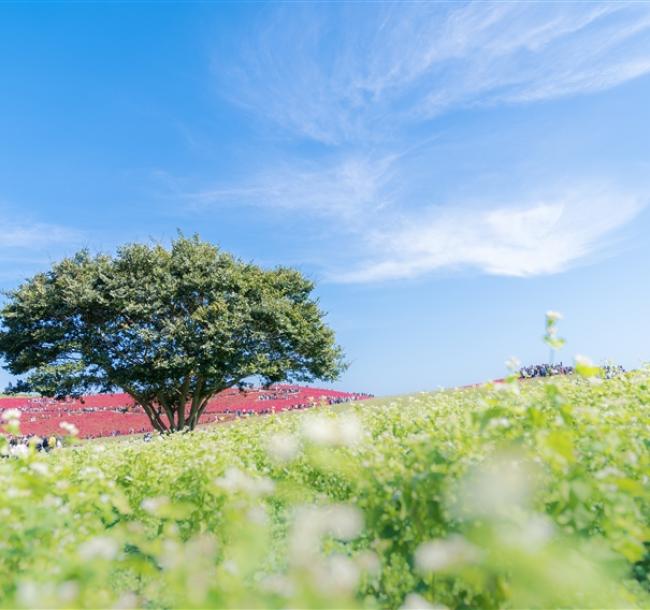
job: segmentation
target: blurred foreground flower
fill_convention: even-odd
[[[66,422],[62,422],[59,424],[60,428],[64,429],[69,435],[73,436],[77,436],[79,432],[77,427],[74,424]]]
[[[543,338],[545,343],[553,350],[560,349],[565,343],[565,339],[559,337],[558,334],[557,322],[562,319],[562,315],[558,312],[550,310],[546,312],[545,334]]]
[[[119,550],[119,544],[113,539],[108,537],[98,536],[87,541],[81,544],[78,549],[79,557],[85,560],[99,559],[112,560],[117,554]]]
[[[583,355],[575,355],[575,361],[576,365],[575,367],[576,373],[583,377],[596,377],[600,375],[601,371],[600,367],[596,366],[591,359]]]
[[[456,504],[456,510],[459,516],[479,516],[491,518],[509,517],[519,508],[527,506],[534,487],[534,482],[537,477],[537,470],[532,463],[516,452],[503,452],[486,461],[474,470],[465,480],[461,487],[461,492],[459,500]]]
[[[267,450],[271,458],[278,462],[288,462],[297,456],[299,449],[299,442],[293,435],[282,433],[278,433],[272,435],[267,442]]]
[[[18,420],[21,416],[21,412],[19,409],[11,408],[12,409],[7,409],[2,412],[1,419],[4,421]]]
[[[358,443],[363,436],[363,428],[358,418],[351,414],[346,414],[334,417],[322,415],[317,415],[306,417],[303,423],[302,431],[305,438],[312,443],[319,445],[335,445],[352,446]]]
[[[474,562],[479,559],[480,553],[478,549],[464,539],[462,536],[455,535],[445,539],[432,541],[423,543],[416,549],[415,556],[415,564],[418,570],[424,573],[435,572]]]
[[[233,467],[229,467],[224,474],[224,476],[215,480],[215,484],[225,490],[233,492],[241,492],[255,497],[269,494],[274,491],[274,485],[273,481],[267,478],[250,476],[237,468]]]
[[[330,535],[339,540],[347,541],[356,538],[361,532],[363,528],[363,517],[361,512],[353,506],[345,504],[334,504],[329,506],[317,507],[304,507],[298,510],[294,521],[290,544],[291,558],[294,562],[300,563],[316,555],[320,549],[322,538],[326,535]]]
[[[519,370],[521,366],[521,362],[517,357],[513,356],[506,360],[505,365],[507,369],[513,372],[517,371]]]
[[[446,606],[435,604],[435,605],[429,602],[421,596],[415,593],[411,593],[406,596],[403,604],[400,608],[400,610],[449,610]]]

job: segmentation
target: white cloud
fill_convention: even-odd
[[[0,284],[12,283],[18,278],[29,276],[35,272],[49,266],[54,258],[71,248],[76,248],[82,243],[84,236],[80,231],[64,226],[52,223],[38,222],[26,216],[20,217],[15,210],[3,203],[0,206],[0,214],[2,218],[0,237]]]
[[[0,249],[26,249],[40,251],[50,246],[58,244],[66,244],[72,242],[78,242],[80,238],[79,232],[60,225],[44,223],[25,223],[4,219],[0,233]]]
[[[421,217],[405,219],[400,228],[386,227],[378,229],[370,236],[369,245],[375,256],[355,270],[333,274],[333,279],[344,282],[370,282],[414,277],[444,268],[470,267],[489,274],[511,276],[528,276],[561,272],[594,252],[601,239],[633,219],[643,209],[643,203],[635,197],[611,192],[587,192],[565,195],[544,201],[514,206],[499,206],[480,209],[461,207],[451,211],[430,210]]]
[[[334,5],[326,9],[292,5],[278,10],[265,24],[256,41],[248,47],[239,73],[234,76],[215,62],[215,70],[223,78],[225,95],[296,134],[331,145],[389,140],[414,121],[423,121],[451,110],[471,106],[504,103],[523,103],[603,90],[650,73],[650,4],[634,2],[525,2],[478,2],[466,3],[398,3]]]
[[[455,192],[485,192],[480,205],[454,204],[454,186],[444,205],[434,207],[436,181],[451,169],[456,157],[448,161],[429,144],[437,135],[435,118],[458,109],[532,103],[605,90],[650,73],[650,4],[634,2],[477,2],[461,3],[347,3],[318,7],[292,4],[273,9],[243,55],[236,75],[214,62],[225,95],[278,127],[282,136],[297,136],[321,143],[306,154],[325,161],[281,161],[241,184],[221,185],[185,196],[197,207],[243,204],[326,219],[342,238],[340,248],[354,264],[330,276],[338,281],[365,282],[414,277],[444,268],[472,268],[491,275],[526,276],[560,272],[597,252],[605,239],[637,215],[643,204],[632,195],[591,188],[567,193],[553,185],[552,169],[542,172],[552,194],[539,200],[524,192],[518,201],[507,203],[476,185],[457,184]],[[465,135],[467,142],[457,142],[458,151],[465,145],[470,157],[485,144]],[[527,184],[530,194],[538,186],[521,174],[509,184]],[[573,183],[594,185],[588,178],[573,177]],[[465,166],[461,178],[475,178]],[[501,189],[508,186],[508,175],[499,180]]]
[[[260,174],[242,186],[212,188],[186,195],[186,199],[195,207],[235,204],[244,204],[288,211],[300,211],[312,214],[336,217],[346,222],[352,222],[359,217],[376,212],[389,205],[392,200],[390,189],[394,156],[375,158],[360,156],[350,156],[326,165],[307,164],[279,166],[272,171]]]

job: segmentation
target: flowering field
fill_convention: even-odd
[[[5,410],[16,409],[21,411],[21,430],[23,434],[34,434],[44,436],[60,433],[60,423],[65,422],[76,425],[80,437],[87,438],[141,433],[154,430],[142,407],[137,406],[127,393],[87,395],[78,399],[55,400],[50,398],[29,396],[9,397],[0,397],[0,417]],[[201,425],[229,419],[246,414],[263,414],[320,405],[324,403],[351,401],[366,398],[368,395],[286,384],[277,384],[271,388],[241,391],[236,388],[224,390],[211,399],[200,420]]]
[[[378,400],[244,420],[147,442],[131,439],[111,444],[80,443],[68,449],[0,460],[0,604],[5,607],[158,607],[469,608],[648,607],[650,428],[650,371],[638,371],[608,381],[582,377],[520,382]]]

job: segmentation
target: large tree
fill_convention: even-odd
[[[130,243],[114,255],[92,255],[85,250],[54,265],[49,271],[37,274],[6,295],[7,300],[1,312],[0,351],[10,372],[23,378],[13,389],[57,397],[74,396],[93,391],[108,392],[122,389],[141,405],[156,430],[163,432],[194,428],[212,396],[255,375],[266,382],[334,380],[344,368],[342,354],[312,292],[315,285],[296,270],[283,267],[267,270],[240,260],[197,238],[178,237],[169,248]]]

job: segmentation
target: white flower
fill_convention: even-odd
[[[495,456],[479,465],[464,481],[456,505],[459,514],[492,517],[496,515],[509,515],[515,506],[525,506],[529,500],[534,480],[537,474],[531,463],[525,460],[518,453],[504,453]]]
[[[503,417],[499,418],[494,418],[489,421],[489,426],[492,427],[498,428],[499,427],[506,428],[511,426],[511,424],[510,420],[506,417]]]
[[[575,360],[576,364],[583,366],[591,367],[593,366],[593,362],[589,357],[582,355],[579,354],[575,356]]]
[[[417,568],[423,573],[440,571],[453,566],[473,561],[478,557],[478,552],[476,548],[460,536],[455,535],[446,539],[427,542],[422,544],[416,549],[415,556],[415,563]]]
[[[363,550],[355,558],[357,564],[362,571],[372,576],[378,576],[381,570],[381,563],[376,553],[369,550]]]
[[[292,561],[299,563],[314,557],[320,547],[322,536],[330,535],[338,539],[347,541],[355,538],[361,533],[363,526],[363,517],[361,512],[353,506],[344,504],[334,504],[329,506],[317,507],[311,506],[298,509],[293,526],[290,549]]]
[[[519,370],[521,366],[521,362],[520,361],[517,357],[513,356],[506,360],[505,365],[508,370],[513,371]]]
[[[344,504],[334,504],[323,509],[323,523],[328,533],[341,540],[348,541],[358,537],[363,528],[363,517],[361,512],[356,508],[350,505]]]
[[[323,445],[332,445],[336,443],[338,436],[337,427],[333,419],[318,415],[305,418],[303,425],[303,434],[308,440],[316,444]]]
[[[79,432],[77,427],[73,424],[66,422],[62,422],[58,425],[72,436],[76,436]]]
[[[274,490],[275,486],[272,480],[261,477],[251,477],[237,468],[233,467],[229,467],[224,474],[224,476],[215,480],[215,484],[223,489],[233,492],[242,492],[254,496],[270,495]]]
[[[563,315],[559,312],[553,310],[549,310],[546,312],[546,316],[547,320],[555,322],[556,321],[563,319]]]
[[[358,443],[361,439],[363,435],[363,428],[358,418],[353,415],[345,415],[340,418],[339,422],[339,439],[340,443],[346,446],[352,446]]]
[[[21,416],[21,412],[19,409],[11,408],[3,411],[1,415],[1,419],[5,421],[18,420]]]
[[[322,415],[318,415],[307,417],[303,422],[302,430],[305,438],[312,443],[320,445],[335,445],[352,446],[356,444],[361,440],[363,433],[363,428],[358,418],[353,415],[350,414],[337,417],[327,417]]]
[[[31,469],[38,473],[42,475],[47,475],[49,472],[49,466],[46,464],[42,462],[35,462],[31,464]]]
[[[554,526],[552,521],[546,517],[541,515],[535,515],[527,520],[522,528],[518,537],[519,543],[524,549],[531,550],[537,550],[550,541],[554,533]]]
[[[119,550],[119,543],[108,537],[98,536],[83,543],[79,546],[78,553],[80,558],[87,560],[98,559],[111,560],[115,558]]]
[[[439,604],[434,605],[416,593],[412,593],[407,595],[402,606],[401,605],[400,610],[447,610],[445,606],[437,605]]]
[[[58,598],[62,601],[67,604],[71,604],[77,597],[79,592],[79,588],[77,583],[73,581],[65,581],[58,586],[57,592]]]
[[[341,595],[353,593],[357,587],[360,574],[358,566],[346,555],[336,553],[328,557],[325,564],[325,570],[316,570],[315,575],[317,579],[316,583],[323,593],[331,595],[333,593]]]
[[[291,597],[295,592],[295,587],[292,581],[284,575],[278,574],[272,574],[263,578],[259,586],[265,591],[286,597]]]
[[[279,462],[287,462],[295,458],[299,450],[299,444],[297,439],[292,435],[281,433],[272,435],[268,440],[267,445],[267,450],[270,456],[275,460]]]
[[[33,581],[23,581],[18,584],[17,597],[23,606],[28,608],[30,607],[34,608],[41,604],[42,604],[42,598],[38,586]]]
[[[113,606],[114,609],[122,610],[126,610],[138,608],[139,605],[137,596],[132,592],[126,592],[117,600]]]
[[[268,523],[268,515],[265,509],[261,506],[255,506],[250,509],[247,513],[248,520],[253,523],[260,525],[264,525]]]
[[[169,503],[169,499],[164,496],[148,498],[142,499],[141,505],[142,509],[150,513],[154,514],[161,508],[165,506]]]

